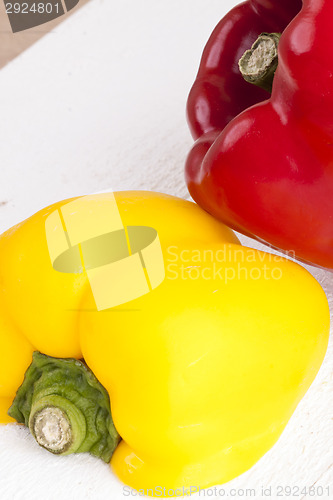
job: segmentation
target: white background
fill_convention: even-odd
[[[192,142],[185,120],[186,97],[195,76],[203,47],[216,23],[237,1],[215,0],[120,0],[93,0],[0,72],[0,202],[7,202],[0,206],[0,231],[4,230],[46,205],[63,198],[108,189],[152,189],[188,198],[183,178],[183,162]],[[261,487],[272,488],[270,498],[278,498],[276,486],[330,486],[333,499],[333,350],[331,345],[320,374],[295,413],[278,443],[249,471],[223,487],[231,496],[233,488],[256,488],[256,498],[262,498]],[[83,499],[124,499],[122,486],[112,474],[108,466],[88,455],[57,457],[38,447],[25,428],[13,425],[0,427],[0,500],[48,498]],[[322,271],[311,270],[323,285],[332,305],[333,276]],[[260,246],[251,240],[241,238],[249,246]]]

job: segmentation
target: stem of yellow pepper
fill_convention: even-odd
[[[281,34],[277,33],[262,33],[255,42],[250,49],[245,52],[239,62],[239,68],[242,75],[245,80],[271,93],[274,75],[278,65],[278,45],[280,40]]]
[[[29,419],[29,428],[39,445],[56,454],[65,454],[76,453],[86,436],[86,422],[85,417],[81,410],[78,408],[67,399],[60,396],[50,395],[35,401],[31,408]]]
[[[39,445],[56,454],[66,454],[84,452],[88,452],[109,462],[120,438],[113,424],[108,393],[84,363],[75,359],[64,359],[50,357],[34,351],[32,362],[25,374],[24,380],[18,391],[8,414],[14,418],[20,423],[26,423]]]

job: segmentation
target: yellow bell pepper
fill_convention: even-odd
[[[48,216],[67,204],[69,200],[48,207],[0,237],[0,400],[1,422],[7,421],[6,413],[30,363],[33,351],[60,358],[82,358],[110,396],[113,422],[122,439],[119,445],[111,424],[108,428],[115,451],[111,460],[111,467],[123,482],[150,495],[162,493],[170,496],[228,481],[248,469],[276,442],[298,404],[317,374],[327,348],[329,328],[328,304],[322,288],[304,268],[286,259],[240,246],[234,233],[190,202],[157,193],[139,192],[124,192],[114,194],[124,227],[150,227],[157,231],[164,258],[165,279],[150,292],[111,308],[98,311],[87,272],[59,272],[52,267],[45,232],[45,223]],[[88,451],[81,428],[90,428],[83,409],[70,401],[60,419],[54,411],[51,417],[60,421],[63,433],[72,425],[80,436],[80,443],[61,442],[55,451],[49,448],[46,437],[38,434],[51,413],[44,403],[45,398],[52,396],[53,403],[68,396],[63,392],[52,393],[53,382],[49,379],[46,390],[42,384],[45,356],[34,354],[36,364],[29,368],[19,396],[21,403],[28,400],[23,390],[32,391],[33,418],[16,407],[10,411],[16,419],[29,425],[39,443],[54,452]],[[87,368],[77,362],[75,379],[78,383]]]

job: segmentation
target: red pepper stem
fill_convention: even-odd
[[[262,33],[254,43],[249,51],[248,49],[239,61],[239,68],[242,75],[245,80],[271,93],[274,75],[278,65],[278,46],[281,34],[277,33]]]

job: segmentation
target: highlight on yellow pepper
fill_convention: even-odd
[[[111,463],[112,469],[124,483],[149,495],[162,490],[165,496],[227,482],[247,470],[274,445],[319,370],[327,348],[329,329],[329,309],[323,289],[302,266],[283,258],[241,246],[234,233],[191,202],[158,193],[144,192],[121,192],[90,199],[90,208],[84,207],[84,199],[64,201],[48,207],[0,236],[0,422],[9,422],[11,417],[28,426],[39,444],[55,454],[87,451]],[[119,218],[109,220],[104,214],[109,200],[119,212]],[[76,218],[82,208],[83,212],[79,226]],[[100,234],[108,226],[110,233]]]

